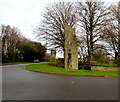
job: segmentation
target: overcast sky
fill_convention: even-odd
[[[41,21],[42,18],[41,13],[42,12],[44,12],[44,7],[45,7],[50,4],[54,2],[62,1],[60,0],[0,0],[0,24],[5,24],[5,25],[9,24],[10,25],[18,28],[19,30],[20,28],[21,33],[28,38],[32,40],[36,39],[35,38],[35,35],[33,33],[34,28],[37,24],[37,23]],[[110,4],[112,0],[101,0],[106,2]],[[114,0],[114,2],[111,3],[115,3],[116,3],[120,0]],[[67,0],[70,1],[76,1],[74,0]],[[61,0],[63,1],[65,0]]]

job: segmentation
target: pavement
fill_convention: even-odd
[[[2,85],[3,83],[2,90],[2,99],[5,100],[118,100],[118,78],[116,77],[97,77],[79,76],[63,75],[47,74],[43,73],[39,73],[25,70],[25,69],[22,68],[27,64],[20,64],[16,65],[11,65],[3,66],[2,69]]]

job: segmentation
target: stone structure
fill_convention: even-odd
[[[65,25],[65,43],[64,48],[65,46],[65,53],[64,51],[65,55],[65,61],[64,59],[65,63],[65,68],[68,69],[78,69],[78,57],[77,44],[76,39],[75,30],[76,29],[72,28],[73,27],[69,25]]]

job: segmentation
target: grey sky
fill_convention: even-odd
[[[44,11],[44,7],[51,3],[59,1],[65,1],[63,0],[0,0],[0,24],[7,24],[5,25],[9,24],[9,25],[17,27],[19,30],[20,28],[21,33],[27,37],[28,38],[33,40],[35,39],[35,35],[33,33],[33,27],[35,27],[38,22],[41,21],[42,18],[41,13],[42,12]],[[101,0],[103,1],[111,3],[111,2],[111,1],[112,0]],[[120,0],[114,0],[114,2],[112,2],[112,3],[118,2]],[[75,0],[72,0],[73,2]],[[71,1],[69,0],[66,1]]]

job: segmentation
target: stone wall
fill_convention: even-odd
[[[97,66],[93,66],[92,65],[91,70],[98,71],[120,71],[120,67],[109,67]]]

